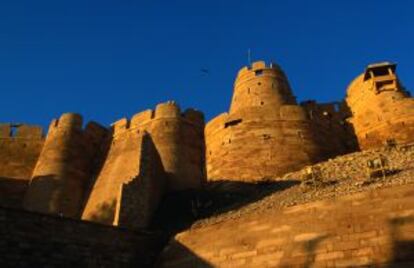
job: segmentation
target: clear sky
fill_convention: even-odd
[[[219,1],[95,0],[48,1],[38,0],[0,0],[0,122],[25,122],[35,124],[48,125],[51,119],[65,112],[79,112],[88,120],[94,120],[107,125],[121,118],[155,106],[159,102],[175,100],[184,108],[192,107],[202,110],[208,119],[228,109],[236,72],[247,63],[247,50],[251,48],[253,60],[274,61],[281,65],[287,74],[298,101],[313,99],[323,102],[337,100],[343,97],[348,83],[361,72],[368,63],[387,60],[398,63],[398,73],[405,86],[412,91],[414,87],[414,1],[355,1],[305,1],[223,0]],[[200,70],[207,69],[209,73],[205,73]]]

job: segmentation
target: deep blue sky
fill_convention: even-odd
[[[212,1],[100,0],[95,1],[79,0],[64,1],[0,0],[0,122],[24,122],[47,125],[52,118],[69,111],[81,113],[86,120],[95,120],[105,125],[170,99],[178,101],[183,108],[194,107],[204,111],[208,119],[228,109],[236,71],[247,63],[247,50],[251,47],[253,60],[275,61],[285,69],[298,100],[313,99],[328,101],[343,98],[347,84],[370,62],[389,60],[399,63],[399,75],[406,87],[412,90],[414,86],[414,1],[349,1]],[[210,72],[207,76],[201,70],[206,67]]]

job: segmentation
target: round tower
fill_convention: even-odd
[[[411,130],[414,125],[414,101],[408,94],[401,85],[396,73],[396,65],[388,62],[383,62],[374,64],[368,65],[364,72],[352,81],[347,90],[346,103],[352,113],[351,122],[358,140],[359,147],[363,150],[382,146],[389,142],[402,143],[414,142],[414,134]]]
[[[203,116],[198,112],[189,110],[182,115],[179,106],[174,102],[170,101],[156,106],[154,119],[148,130],[160,155],[164,169],[167,175],[168,181],[168,190],[173,191],[200,187],[203,180],[203,175],[202,170],[203,164],[202,157],[204,153],[203,147],[203,133],[204,123]]]
[[[251,67],[244,67],[239,71],[234,84],[234,91],[229,113],[241,112],[244,110],[256,110],[267,111],[268,115],[272,115],[278,117],[278,112],[281,105],[296,104],[295,96],[294,98],[286,76],[279,66],[273,63],[268,66],[262,60],[257,62],[253,63]]]
[[[26,194],[24,202],[24,207],[29,210],[66,216],[71,217],[78,217],[80,213],[85,183],[89,177],[90,163],[88,156],[90,154],[85,143],[84,134],[82,128],[82,118],[79,114],[67,113],[61,116],[59,120],[53,120],[51,124],[41,153],[36,166],[33,172],[29,188]]]
[[[311,123],[304,109],[297,105],[286,76],[278,65],[274,64],[266,65],[263,61],[253,63],[251,67],[245,67],[240,70],[234,84],[234,93],[229,113],[222,114],[213,119],[205,127],[206,153],[206,170],[208,180],[223,180],[258,181],[279,176],[319,160],[320,154],[320,149],[316,142]]]

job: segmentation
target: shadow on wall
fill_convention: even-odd
[[[398,217],[394,218],[389,221],[390,234],[392,242],[392,248],[393,252],[392,259],[388,267],[392,268],[401,267],[414,267],[414,217],[410,216],[404,217]],[[404,238],[403,233],[411,235],[410,239]]]
[[[22,208],[22,203],[23,199],[28,187],[28,180],[9,178],[0,177],[0,203],[2,206],[14,208]]]
[[[192,267],[207,268],[211,268],[216,267],[210,263],[206,260],[199,256],[181,243],[177,241],[173,240],[167,247],[165,247],[161,255],[163,257],[153,266],[158,267]]]
[[[281,191],[300,183],[300,181],[292,180],[286,181],[253,183],[224,181],[216,181],[207,183],[203,189],[197,190],[190,190],[170,193],[165,196],[155,215],[151,225],[151,229],[162,230],[172,234],[189,228],[195,221],[237,209],[259,200],[278,191]]]
[[[58,213],[57,208],[58,201],[54,193],[56,193],[56,189],[58,189],[61,182],[55,178],[57,176],[52,174],[50,175],[39,176],[32,178],[27,191],[24,198],[23,203],[24,208],[28,210],[33,211],[44,213]]]
[[[305,262],[303,266],[304,268],[308,268],[311,267],[314,262],[315,251],[320,243],[329,237],[331,235],[325,234],[324,235],[320,235],[314,238],[304,242],[304,250],[306,253],[306,258]]]

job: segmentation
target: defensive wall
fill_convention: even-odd
[[[44,139],[41,127],[32,125],[7,123],[7,124],[0,124],[0,200],[1,204],[10,207],[21,208],[22,206],[23,198],[28,186],[31,175],[38,159],[44,142]]]
[[[348,120],[352,123],[361,150],[364,150],[382,146],[389,141],[402,144],[409,143],[414,141],[414,101],[403,87],[396,74],[396,65],[387,62],[368,65],[364,73],[355,78],[349,86],[347,90],[346,102],[352,113],[352,117]]]
[[[63,115],[58,119],[51,122],[45,142],[34,170],[32,174],[30,184],[24,199],[24,209],[45,213],[58,214],[68,217],[79,218],[87,184],[92,176],[95,158],[97,157],[101,143],[107,132],[106,129],[93,122],[88,123],[84,130],[82,127],[83,122],[81,116],[77,114],[68,113]]]
[[[87,222],[56,216],[0,207],[0,267],[151,267],[155,257],[160,249],[160,238],[159,234],[140,231],[135,231]]]
[[[331,200],[324,200],[286,208],[281,210],[270,209],[257,213],[243,215],[239,218],[213,224],[179,233],[164,250],[159,261],[159,267],[349,267],[370,266],[381,267],[412,267],[414,263],[414,211],[412,207],[414,200],[413,186],[409,184],[402,186],[396,186],[388,189],[374,190],[341,197]]]
[[[356,136],[355,137],[353,126],[346,120],[349,118],[350,114],[349,110],[344,102],[318,103],[312,100],[305,101],[300,104],[306,111],[312,123],[312,130],[315,135],[316,143],[320,145],[322,158],[325,159],[339,155],[356,151],[358,150],[358,146]]]
[[[0,177],[11,178],[22,180],[29,180],[37,161],[43,145],[44,139],[41,127],[32,125],[20,124],[9,124],[0,124]]]
[[[296,100],[292,93],[287,79],[280,67],[274,64],[266,65],[263,61],[253,63],[251,67],[243,67],[239,72],[234,85],[234,92],[229,113],[224,113],[211,120],[206,126],[205,130],[206,148],[206,164],[207,176],[209,180],[218,180],[222,179],[251,181],[278,176],[321,159],[321,148],[316,142],[315,136],[312,130],[312,125],[304,108],[296,104]]]
[[[148,133],[161,160],[162,170],[166,176],[166,191],[176,191],[191,188],[199,188],[205,180],[204,163],[204,118],[202,113],[192,109],[188,109],[182,113],[178,105],[173,102],[158,104],[155,110],[147,110],[135,115],[129,121],[125,118],[115,122],[112,126],[112,136],[103,166],[98,175],[87,200],[82,219],[96,221],[107,224],[113,224],[115,217],[115,209],[117,205],[117,195],[122,184],[129,182],[139,176],[142,140],[144,133]]]

